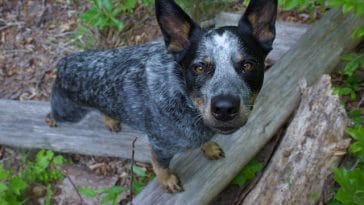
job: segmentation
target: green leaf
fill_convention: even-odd
[[[339,7],[345,2],[342,0],[329,0],[328,3],[330,7],[335,7],[333,8]]]
[[[53,163],[56,165],[60,165],[64,164],[65,160],[63,157],[64,156],[58,155],[57,156],[53,158]]]
[[[346,131],[352,138],[358,141],[364,142],[364,126],[359,126],[361,127],[351,128],[347,128]]]
[[[142,4],[147,6],[148,5],[153,1],[151,0],[142,0],[142,2],[141,0]]]
[[[126,8],[127,9],[131,9],[135,8],[137,1],[138,0],[125,0],[123,3]]]
[[[54,192],[51,185],[49,183],[47,186],[47,193],[45,199],[44,205],[52,205],[52,197],[54,196]]]
[[[124,192],[125,190],[125,188],[118,186],[114,186],[104,190],[103,192],[104,194],[101,200],[101,204],[105,204],[109,202],[110,202],[114,205],[116,205],[117,204],[120,193]]]
[[[122,22],[117,19],[113,17],[112,16],[111,21],[114,25],[115,27],[116,25],[117,30],[120,32],[124,27],[124,26],[123,22]]]
[[[113,17],[117,17],[120,13],[121,11],[125,9],[123,6],[117,6],[117,7],[113,9],[112,14]]]
[[[286,0],[284,4],[284,9],[286,10],[290,10],[298,6],[299,2],[299,0]]]
[[[357,126],[364,125],[364,117],[361,113],[360,109],[356,108],[357,109],[354,109],[348,113],[349,118],[354,122],[354,126]]]
[[[360,152],[364,150],[364,146],[363,146],[364,144],[363,144],[359,142],[354,142],[356,143],[351,144],[349,148],[349,150],[350,152],[355,154],[356,153]]]
[[[351,89],[353,88],[347,87],[334,87],[333,89],[333,93],[338,95],[340,96],[344,96],[349,95],[353,92],[355,92]]]
[[[138,181],[134,181],[136,182],[133,182],[133,192],[136,194],[140,193],[143,189],[145,185]]]
[[[133,173],[140,177],[144,177],[146,176],[146,172],[145,169],[144,169],[138,166],[134,165],[133,166]]]
[[[100,9],[103,7],[103,0],[95,0],[97,1],[94,0],[95,6]]]
[[[9,183],[9,189],[14,193],[18,195],[20,195],[23,190],[28,187],[28,184],[22,179],[18,176],[17,176],[13,178],[12,178]]]
[[[10,173],[9,171],[5,170],[3,166],[1,164],[0,167],[0,180],[3,180],[9,177]]]
[[[364,14],[364,4],[362,1],[361,3],[357,3],[354,7],[354,10],[355,16],[359,17],[360,16]]]
[[[352,35],[353,38],[355,39],[359,39],[363,37],[364,35],[364,26],[361,27],[357,28],[356,28]]]
[[[5,200],[7,199],[4,199],[0,194],[0,204],[3,205],[9,205],[8,201]]]
[[[361,205],[364,200],[364,172],[361,170],[357,168],[353,170],[348,170],[341,168],[334,170],[334,178],[337,183],[341,186],[335,195],[335,199],[345,204],[354,204]]]
[[[355,71],[359,68],[359,62],[355,60],[353,60],[346,64],[343,70],[344,74],[349,76],[349,77],[353,75]]]
[[[105,8],[107,12],[111,13],[112,11],[112,4],[111,0],[102,0],[103,7]]]
[[[353,10],[354,6],[350,3],[345,3],[342,8],[343,13],[346,14],[352,10]]]
[[[90,188],[84,187],[79,187],[78,190],[79,193],[84,196],[92,198],[97,196],[98,192],[95,190]]]
[[[263,167],[260,162],[255,159],[253,159],[243,168],[237,176],[233,179],[232,183],[237,185],[240,187],[241,187],[249,180],[253,179],[256,175],[257,172],[261,171]]]
[[[348,53],[350,54],[346,54],[342,55],[341,59],[345,61],[351,61],[355,60],[356,56],[357,58],[356,54]]]
[[[2,192],[3,194],[8,188],[8,186],[4,183],[0,183],[0,197]]]

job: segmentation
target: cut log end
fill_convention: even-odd
[[[312,198],[312,195],[321,193],[326,179],[330,174],[332,170],[339,162],[341,155],[337,155],[336,153],[345,151],[351,141],[344,137],[344,131],[347,124],[347,118],[345,110],[340,104],[338,96],[332,95],[331,83],[329,75],[324,75],[314,86],[310,87],[305,86],[301,87],[302,95],[301,102],[293,120],[289,126],[283,139],[272,159],[259,182],[251,192],[246,197],[243,204],[316,204],[316,199]]]

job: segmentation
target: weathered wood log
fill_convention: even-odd
[[[332,168],[337,166],[340,159],[350,143],[350,139],[344,137],[344,131],[347,124],[347,118],[345,110],[340,104],[338,96],[332,96],[330,77],[328,75],[324,75],[317,84],[309,88],[302,88],[303,93],[300,105],[281,142],[259,182],[251,192],[247,196],[242,204],[251,205],[251,204],[262,205],[269,204],[273,205],[288,204],[301,205],[312,204],[316,204],[316,199],[311,198],[314,193],[318,194],[322,192],[324,183],[328,175],[332,172]]]
[[[132,141],[138,136],[135,146],[135,160],[145,162],[149,162],[150,158],[150,154],[148,146],[148,141],[144,134],[131,129],[125,125],[122,126],[123,132],[117,133],[112,133],[106,129],[102,122],[102,117],[96,112],[88,114],[85,119],[78,123],[72,124],[66,123],[62,123],[59,127],[51,128],[47,126],[44,120],[45,116],[50,110],[49,102],[24,102],[8,100],[0,100],[0,144],[17,147],[26,148],[44,148],[56,151],[70,153],[76,153],[100,156],[113,156],[125,158],[130,158],[132,151]]]
[[[185,188],[184,192],[176,194],[164,193],[155,180],[142,191],[134,200],[133,204],[139,205],[156,204],[180,204],[199,205],[208,204],[233,178],[242,168],[265,144],[288,118],[299,102],[300,95],[298,83],[300,79],[306,79],[309,85],[319,79],[322,74],[331,72],[340,60],[340,55],[346,50],[351,49],[359,42],[350,38],[354,29],[360,25],[364,25],[364,17],[356,18],[352,15],[344,15],[338,10],[332,10],[303,35],[296,45],[287,52],[266,74],[266,79],[253,111],[247,124],[232,135],[226,136],[218,136],[217,140],[225,152],[226,159],[215,161],[208,161],[196,150],[177,156],[171,163],[172,170],[178,174]]]
[[[130,158],[131,154],[131,145],[134,138],[139,137],[136,143],[135,152],[135,160],[145,162],[150,161],[150,155],[147,141],[145,134],[131,129],[124,125],[121,133],[114,134],[105,129],[101,121],[101,116],[94,113],[87,117],[79,123],[75,124],[63,124],[56,128],[48,128],[44,122],[44,117],[50,109],[49,103],[39,102],[23,102],[4,100],[0,100],[0,144],[26,148],[45,148],[60,152],[76,153],[101,156],[112,156],[124,158]],[[305,32],[307,26],[303,25],[297,26],[280,22],[276,24],[278,28],[277,38],[280,43],[274,43],[273,56],[270,58],[274,61],[278,60],[286,51],[287,47],[293,46],[299,36]],[[231,15],[235,17],[230,19],[225,17],[227,24],[231,24],[230,21],[235,21],[237,15]],[[283,39],[293,39],[285,43]]]

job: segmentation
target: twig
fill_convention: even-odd
[[[15,23],[8,23],[3,26],[0,27],[0,31],[1,31],[13,26],[20,26],[24,24],[23,22],[19,22]]]
[[[65,172],[64,170],[63,172],[64,176],[68,179],[71,184],[73,188],[77,194],[80,200],[81,204],[81,205],[85,204],[83,202],[83,199],[81,195],[76,187],[76,186],[72,180]]]
[[[132,151],[131,162],[130,177],[131,177],[130,181],[130,185],[129,189],[130,193],[130,205],[133,205],[133,189],[132,191],[133,183],[133,167],[135,163],[134,159],[135,149],[135,143],[138,138],[137,136],[133,141],[132,144]]]

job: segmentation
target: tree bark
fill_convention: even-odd
[[[350,143],[350,139],[344,137],[344,131],[347,124],[347,118],[345,110],[340,104],[338,97],[332,95],[330,76],[324,75],[317,84],[309,88],[302,88],[303,93],[301,103],[278,148],[260,180],[253,190],[246,197],[242,204],[250,205],[253,204],[259,205],[272,204],[270,205],[291,204],[298,205],[315,204],[318,196],[322,191],[326,179],[332,171],[332,168],[337,166],[338,162]]]

